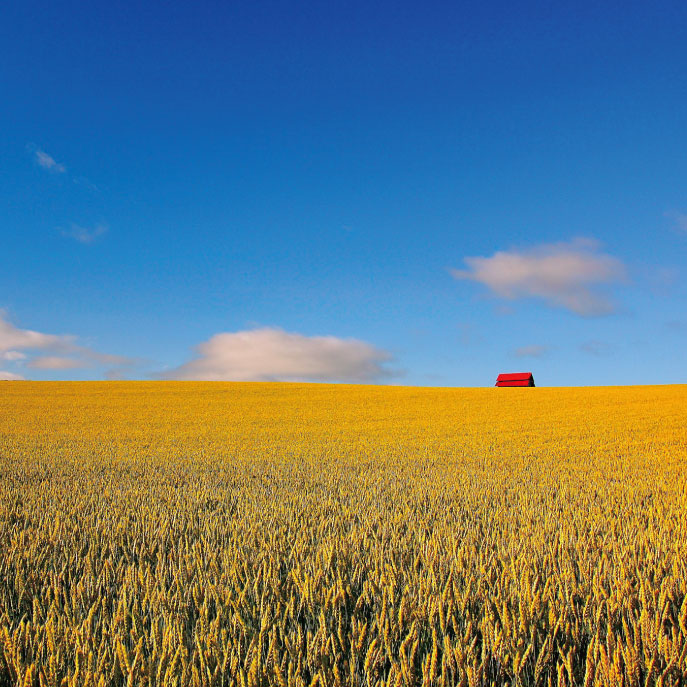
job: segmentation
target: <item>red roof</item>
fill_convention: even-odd
[[[534,386],[534,380],[531,372],[520,372],[516,373],[502,373],[497,376],[496,386],[502,387],[521,386]]]
[[[497,381],[513,381],[528,380],[534,377],[531,372],[519,372],[517,373],[502,373],[497,376]]]

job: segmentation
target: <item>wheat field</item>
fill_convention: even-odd
[[[687,685],[687,386],[559,389],[447,389],[319,385],[144,382],[58,383],[0,382],[0,685],[217,685],[254,686],[567,685]]]

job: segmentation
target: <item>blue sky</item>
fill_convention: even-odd
[[[683,2],[506,3],[220,2],[186,3],[6,2],[0,12],[0,261],[0,366],[3,376],[36,379],[136,378],[326,380],[424,385],[491,386],[498,372],[532,370],[539,385],[687,383],[687,5]]]

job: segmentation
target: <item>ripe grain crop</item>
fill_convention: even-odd
[[[318,385],[143,382],[75,383],[0,382],[0,685],[70,686],[149,685],[315,686],[487,685],[674,686],[687,684],[687,386],[547,389],[437,389]]]

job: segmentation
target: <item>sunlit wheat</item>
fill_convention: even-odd
[[[496,685],[674,686],[687,684],[687,387],[560,389],[451,389],[273,384],[117,383],[5,383],[0,383],[0,685],[155,685],[309,686]]]

